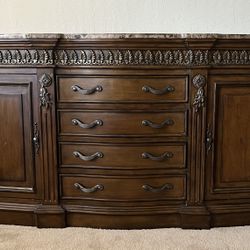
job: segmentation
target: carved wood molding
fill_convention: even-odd
[[[0,65],[77,65],[82,66],[87,65],[91,66],[100,65],[116,66],[117,65],[142,65],[191,66],[197,66],[201,65],[205,66],[214,65],[250,65],[250,50],[208,50],[186,49],[161,49],[159,50],[145,49],[69,49],[55,50],[49,49],[0,49]]]
[[[0,53],[0,65],[49,65],[54,64],[54,60],[53,51],[52,49],[40,49],[42,50],[34,49],[10,49],[2,50],[1,48]]]
[[[207,73],[208,73],[206,69],[201,69],[197,70],[194,70],[191,72],[193,89],[192,90],[193,96],[192,105],[193,109],[192,115],[191,150],[193,159],[190,165],[190,182],[193,183],[193,187],[190,192],[190,198],[188,201],[189,206],[198,205],[202,207],[205,212],[206,210],[204,202],[205,191],[204,187],[205,183],[205,170],[204,163],[205,161],[204,156],[205,144],[200,142],[205,140],[205,136],[206,118],[207,112],[205,112],[206,101],[207,85]]]
[[[250,65],[250,50],[216,50],[212,51],[206,50],[134,50],[129,49],[121,50],[73,50],[55,50],[55,64],[60,65],[170,65],[179,66],[202,65]]]

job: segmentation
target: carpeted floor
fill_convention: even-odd
[[[197,230],[167,229],[141,230],[106,230],[82,228],[48,229],[39,229],[31,227],[12,226],[0,225],[0,250],[79,250],[143,250],[180,250],[184,249],[193,250],[225,250],[229,249],[246,250],[250,250],[250,226],[240,227],[220,228],[216,228],[209,230]]]

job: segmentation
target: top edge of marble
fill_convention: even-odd
[[[7,34],[0,34],[0,39],[165,39],[194,39],[210,39],[214,38],[214,39],[218,38],[225,39],[250,39],[250,34],[233,34],[211,33],[84,33],[80,34],[76,33],[67,33],[63,34],[55,33],[11,33]]]

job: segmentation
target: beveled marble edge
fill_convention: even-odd
[[[165,39],[183,39],[187,38],[194,39],[207,39],[211,38],[230,39],[250,39],[250,34],[230,34],[208,33],[84,33],[80,34],[76,33],[67,33],[63,34],[57,33],[9,33],[5,34],[0,34],[0,39],[60,39],[58,38],[67,39],[130,39]]]
[[[4,34],[0,34],[0,39],[58,39],[62,37],[62,34],[52,33],[6,33]]]
[[[250,38],[250,34],[227,34],[205,33],[175,33],[177,34],[171,33],[102,33],[104,34],[99,33],[95,33],[91,34],[92,33],[88,34],[62,34],[62,38],[67,39],[126,39],[130,38],[145,39],[168,39],[170,38],[175,39],[195,38],[195,39],[216,38],[222,38],[227,39],[229,38],[234,39],[243,38],[248,39]]]

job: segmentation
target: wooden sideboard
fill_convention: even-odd
[[[250,35],[204,35],[110,34],[96,35],[28,34],[24,35],[0,35],[0,223],[7,224],[33,225],[39,227],[84,226],[89,227],[122,229],[167,227],[200,228],[250,224]]]

